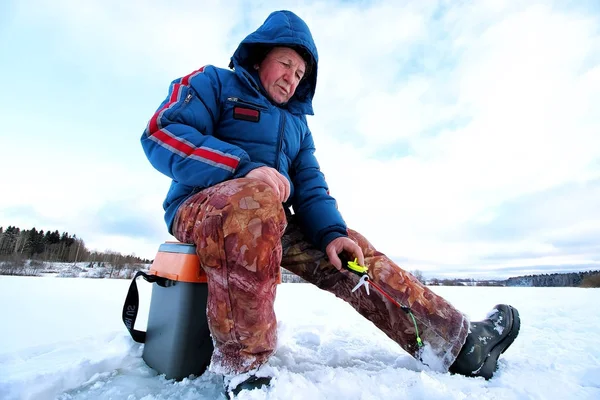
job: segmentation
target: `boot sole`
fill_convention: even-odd
[[[499,356],[508,349],[518,335],[520,328],[520,319],[518,311],[511,306],[507,306],[510,308],[512,320],[510,324],[509,330],[508,335],[492,348],[477,375],[484,377],[487,380],[491,379],[497,367],[497,363]]]

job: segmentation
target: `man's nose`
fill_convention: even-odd
[[[293,82],[293,71],[290,69],[289,69],[285,71],[283,76],[286,82],[291,83]]]

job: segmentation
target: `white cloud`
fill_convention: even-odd
[[[376,241],[382,250],[391,249],[396,254],[437,263],[474,263],[487,252],[532,249],[551,255],[552,246],[534,239],[524,243],[448,243],[447,239],[465,223],[492,213],[495,207],[514,198],[599,174],[596,158],[600,153],[597,72],[589,63],[600,41],[595,29],[598,18],[575,14],[558,14],[542,6],[506,13],[497,22],[487,16],[488,23],[472,27],[467,36],[463,30],[455,30],[452,18],[440,21],[448,25],[442,32],[456,34],[442,39],[460,53],[451,66],[439,64],[445,81],[440,80],[435,73],[420,75],[391,90],[372,90],[367,97],[356,100],[368,112],[351,114],[354,118],[345,118],[342,127],[356,126],[367,142],[365,147],[346,146],[344,158],[354,163],[350,171],[337,169],[342,157],[323,161],[331,182],[340,181],[341,185],[332,184],[340,193],[347,217]],[[399,137],[406,137],[411,148],[411,156],[400,160],[378,160],[364,157],[371,155],[372,149],[389,145]],[[427,130],[454,117],[462,121],[457,127],[442,127],[436,136]],[[424,100],[428,89],[446,94],[441,101],[432,96]],[[575,223],[587,216],[580,212],[566,223]],[[481,15],[483,10],[474,8],[465,15]],[[321,129],[325,132],[336,129],[333,123]],[[348,173],[356,178],[356,183],[342,177]],[[350,197],[357,192],[364,193],[355,200]],[[340,148],[333,139],[330,148]],[[396,69],[392,62],[386,65],[391,70]]]

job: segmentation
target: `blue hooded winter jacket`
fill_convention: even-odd
[[[322,251],[335,237],[346,236],[346,226],[336,206],[336,201],[328,193],[328,188],[314,153],[315,146],[304,115],[313,115],[312,102],[316,86],[318,57],[317,50],[308,27],[302,19],[288,11],[278,11],[271,14],[259,28],[242,41],[232,57],[229,69],[206,66],[171,83],[169,93],[149,122],[141,138],[142,147],[154,168],[173,179],[164,204],[165,219],[170,233],[177,209],[189,196],[203,189],[227,180],[242,177],[257,167],[268,166],[276,169],[290,181],[291,193],[286,206],[292,206],[301,228],[309,240]],[[271,102],[253,67],[261,53],[274,46],[293,47],[312,58],[310,75],[300,82],[294,95],[286,105],[278,105]]]

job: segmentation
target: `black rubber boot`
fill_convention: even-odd
[[[517,336],[520,328],[520,318],[517,310],[509,305],[500,304],[494,307],[485,320],[471,323],[466,341],[455,361],[449,369],[451,373],[459,374],[471,377],[483,377],[487,380],[492,377],[497,367],[498,358],[513,342]]]
[[[233,398],[237,396],[242,390],[248,390],[259,389],[264,386],[269,386],[272,378],[270,377],[259,377],[252,375],[245,380],[239,383],[232,387],[230,384],[225,384],[227,394],[229,398]]]

